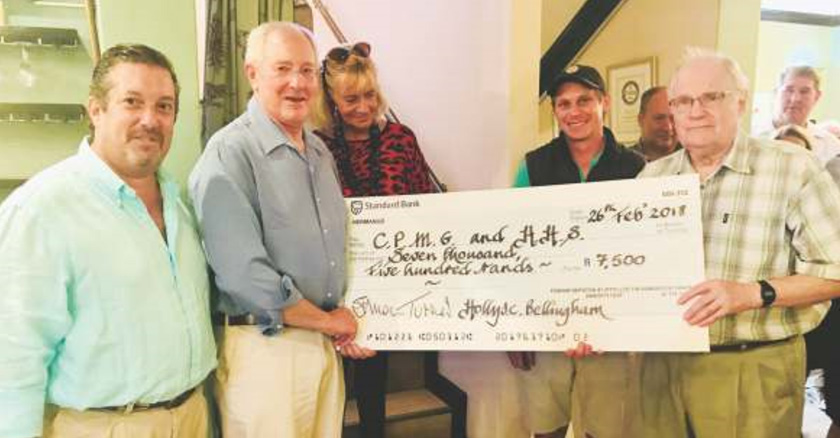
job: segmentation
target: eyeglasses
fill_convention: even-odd
[[[352,53],[363,58],[368,58],[371,52],[371,47],[369,43],[363,42],[359,42],[351,46],[342,46],[336,47],[330,50],[327,55],[327,59],[328,59],[339,64],[344,64]]]
[[[696,97],[685,95],[676,97],[669,101],[669,105],[675,113],[688,113],[693,107],[695,102],[698,102],[702,109],[707,109],[714,105],[720,104],[727,96],[734,94],[734,91],[713,91],[711,92],[706,92]]]
[[[311,81],[316,78],[317,68],[313,66],[305,65],[296,69],[291,67],[291,65],[283,63],[274,67],[272,71],[275,77],[283,79],[289,79],[298,76],[306,81]]]

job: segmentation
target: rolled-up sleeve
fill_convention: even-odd
[[[41,436],[48,377],[48,367],[54,356],[55,349],[71,326],[67,298],[66,272],[57,243],[47,235],[45,227],[37,221],[37,217],[15,206],[6,205],[0,212],[0,314],[0,413],[0,437],[7,438]]]
[[[247,174],[250,167],[243,156],[238,156],[224,144],[211,144],[190,177],[189,190],[202,232],[207,259],[212,269],[217,287],[240,307],[256,316],[261,327],[279,328],[283,325],[282,310],[303,298],[292,278],[280,271],[272,261],[265,247],[263,229],[253,200],[255,195],[249,181],[253,184],[253,177]]]

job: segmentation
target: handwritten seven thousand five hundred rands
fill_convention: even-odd
[[[391,235],[383,231],[374,235],[372,242],[373,249],[391,251],[387,257],[378,260],[363,270],[366,274],[374,277],[452,275],[526,274],[551,265],[550,260],[536,263],[521,253],[521,249],[545,248],[560,249],[572,241],[585,239],[579,224],[566,227],[550,224],[537,228],[532,224],[526,224],[513,232],[508,224],[493,232],[473,232],[468,239],[469,249],[461,249],[452,231],[444,231],[437,235],[427,231],[418,231],[411,234],[399,230]],[[627,205],[619,206],[609,203],[589,211],[586,224],[612,223],[617,224],[684,216],[686,210],[686,204],[678,204],[671,206],[650,206],[645,201],[639,205]],[[644,265],[646,259],[645,254],[605,253],[596,253],[582,259],[582,267],[592,267],[604,270]],[[503,249],[474,249],[485,244],[503,245]],[[350,247],[360,245],[352,242]]]

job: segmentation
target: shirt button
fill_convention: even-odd
[[[333,267],[337,266],[336,265],[335,261],[330,261],[330,265]]]
[[[324,234],[327,234],[328,233],[328,229],[324,228],[323,231]]]
[[[316,197],[316,202],[319,203],[320,203],[320,197]]]

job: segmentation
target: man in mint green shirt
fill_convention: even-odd
[[[43,436],[149,437],[153,436],[198,437],[207,435],[206,403],[199,385],[217,364],[209,313],[207,269],[195,223],[180,197],[177,185],[158,168],[170,147],[178,103],[178,84],[170,63],[162,53],[143,45],[116,46],[105,52],[93,72],[88,109],[91,122],[91,137],[82,141],[77,154],[36,175],[0,205],[0,438]]]

